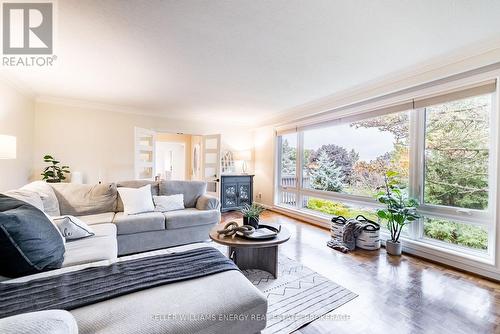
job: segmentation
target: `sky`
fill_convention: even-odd
[[[360,128],[350,127],[348,123],[331,127],[322,128],[310,130],[304,132],[304,145],[305,149],[316,149],[325,144],[334,144],[343,147],[349,151],[353,149],[359,154],[360,160],[368,161],[376,159],[377,157],[393,150],[394,137],[389,131],[381,131],[376,128]],[[296,145],[295,134],[285,136],[292,147]]]

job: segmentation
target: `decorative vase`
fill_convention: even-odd
[[[259,225],[259,217],[243,217],[243,224],[245,225],[249,225],[257,229]]]
[[[386,250],[388,254],[396,256],[400,256],[402,253],[402,243],[398,241],[399,242],[395,242],[391,240],[387,240],[386,243]]]
[[[61,180],[59,179],[47,179],[46,182],[49,183],[61,183]]]

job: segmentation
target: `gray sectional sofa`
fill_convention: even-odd
[[[14,279],[0,278],[0,284],[21,283],[48,276],[99,266],[107,266],[113,263],[164,254],[181,252],[209,245],[198,241],[206,241],[210,229],[220,221],[219,200],[206,195],[206,185],[202,182],[167,181],[158,183],[146,181],[130,181],[113,184],[96,185],[50,184],[38,181],[5,194],[29,202],[34,192],[41,198],[45,212],[51,216],[68,215],[77,216],[92,227],[95,235],[87,238],[65,242],[65,256],[62,268]],[[266,326],[267,298],[238,271],[233,270],[207,276],[164,285],[135,292],[115,298],[67,311],[57,310],[34,312],[0,319],[0,332],[16,334],[32,333],[101,333],[105,334],[160,333],[239,333],[246,334],[259,333]],[[153,212],[127,216],[123,215],[123,206],[116,187],[140,187],[147,183],[151,184],[152,194],[167,195],[183,193],[186,210],[163,212]],[[206,318],[210,314],[214,315],[214,319]],[[195,318],[186,320],[185,315]],[[137,253],[119,257],[119,255]]]
[[[96,234],[96,238],[79,240],[71,243],[71,247],[76,249],[68,251],[68,263],[73,264],[81,263],[78,252],[81,243],[95,243],[96,252],[102,252],[101,257],[97,253],[92,260],[104,260],[117,256],[111,251],[113,244],[108,238],[116,235],[118,256],[197,242],[207,240],[210,229],[220,221],[220,204],[217,198],[210,196],[206,194],[206,183],[201,181],[164,181],[158,182],[138,180],[117,183],[90,185],[83,185],[64,183],[49,184],[38,181],[22,187],[19,191],[35,191],[41,195],[46,213],[52,216],[69,215],[75,216],[92,226]],[[166,212],[149,212],[132,215],[123,215],[123,204],[117,191],[118,187],[138,188],[150,183],[152,195],[164,195],[183,194],[185,209]],[[89,249],[86,244],[82,248]]]

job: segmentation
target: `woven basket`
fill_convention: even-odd
[[[381,245],[380,238],[380,225],[373,221],[368,219],[361,215],[359,215],[355,218],[360,222],[365,223],[366,225],[356,239],[356,247],[367,250],[375,250],[380,249]]]
[[[331,236],[332,240],[338,243],[342,243],[343,241],[343,237],[345,225],[347,221],[345,217],[341,216],[334,216],[331,221]]]

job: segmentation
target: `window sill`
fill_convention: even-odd
[[[466,253],[459,250],[461,249],[453,249],[440,246],[432,241],[426,241],[410,239],[407,237],[402,236],[401,239],[403,242],[403,250],[409,254],[415,255],[433,261],[445,264],[463,270],[474,273],[500,281],[500,270],[495,265],[495,257],[487,253],[483,256],[479,254],[475,254],[470,251]],[[307,211],[275,204],[271,209],[278,212],[288,215],[294,218],[298,218],[312,224],[326,229],[330,229],[330,222],[329,218],[318,214],[314,214]],[[382,243],[385,244],[386,233],[382,232],[381,235],[383,240]]]

